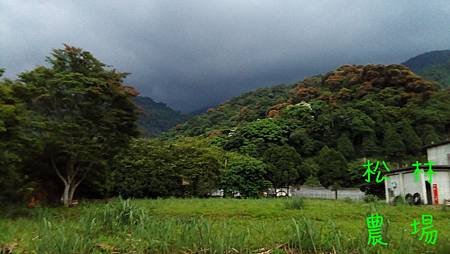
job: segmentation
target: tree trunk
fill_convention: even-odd
[[[62,198],[64,206],[66,207],[70,207],[71,206],[73,202],[74,194],[78,186],[81,182],[82,181],[80,181],[76,183],[70,182],[64,185],[64,190]]]
[[[62,198],[64,206],[67,207],[69,207],[71,203],[71,200],[69,203],[69,193],[70,187],[69,183],[65,182],[64,185],[64,190]]]
[[[69,194],[69,206],[72,205],[73,199],[73,195],[75,194],[75,190],[77,187],[77,185],[72,185],[71,187],[70,185]]]
[[[57,166],[53,156],[51,156],[51,163],[58,176],[64,184],[64,189],[62,197],[62,200],[65,207],[68,207],[72,205],[74,194],[77,188],[81,183],[86,178],[89,171],[93,164],[93,161],[86,167],[84,173],[80,169],[80,167],[72,157],[69,157],[65,168],[66,172],[65,176],[61,173]]]
[[[78,172],[77,168],[75,168],[75,162],[71,159],[73,158],[69,158],[66,165],[66,176],[63,176],[58,168],[54,159],[52,155],[51,157],[51,163],[58,176],[62,181],[64,184],[64,189],[62,197],[63,204],[65,207],[69,207],[72,203],[73,196],[76,188],[78,186],[79,182],[75,182],[75,178]]]

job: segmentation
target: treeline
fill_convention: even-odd
[[[138,93],[131,87],[122,84],[126,74],[107,67],[88,52],[76,47],[65,45],[64,49],[55,49],[47,59],[47,66],[40,66],[22,73],[15,80],[5,79],[0,80],[0,185],[0,202],[26,202],[31,207],[44,200],[56,203],[62,201],[65,206],[71,206],[75,197],[100,198],[120,195],[126,197],[205,197],[221,187],[228,196],[239,191],[242,196],[258,196],[270,186],[283,185],[284,177],[300,180],[306,177],[297,172],[299,160],[291,154],[280,154],[292,172],[283,176],[276,172],[277,167],[248,155],[227,151],[212,143],[213,139],[197,138],[181,138],[169,141],[141,138],[137,124],[141,111],[133,99]],[[273,153],[270,160],[279,160]]]
[[[213,191],[220,189],[224,190],[225,195],[231,196],[239,191],[242,196],[253,197],[260,195],[273,184],[266,178],[270,170],[265,163],[252,157],[231,152],[227,152],[209,143],[208,139],[192,138],[184,138],[174,141],[164,141],[152,139],[137,139],[132,141],[129,148],[115,158],[112,169],[112,179],[115,184],[112,192],[125,197],[209,197]]]
[[[214,190],[223,189],[226,196],[238,192],[245,197],[259,196],[270,187],[276,188],[304,184],[336,188],[345,187],[360,187],[371,193],[384,193],[383,184],[371,185],[364,182],[362,165],[365,159],[386,161],[391,168],[425,159],[422,146],[448,138],[450,131],[450,90],[442,90],[434,83],[421,78],[402,65],[345,65],[327,74],[313,77],[290,86],[283,85],[257,90],[235,98],[202,115],[194,117],[157,139],[140,138],[137,123],[140,111],[132,100],[138,93],[131,87],[122,84],[126,74],[107,67],[88,52],[67,45],[62,49],[55,49],[47,59],[48,66],[39,66],[32,70],[19,74],[16,80],[3,79],[0,83],[0,201],[27,200],[31,202],[42,199],[58,202],[61,198],[68,207],[74,197],[101,198],[120,195],[127,197],[208,197]]]

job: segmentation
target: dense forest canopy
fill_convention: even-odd
[[[367,185],[361,175],[364,160],[385,161],[391,169],[423,158],[422,146],[449,138],[450,129],[450,89],[443,89],[437,82],[424,79],[403,65],[344,65],[328,73],[311,77],[291,85],[280,85],[259,89],[243,94],[188,120],[156,138],[145,138],[184,120],[185,116],[147,98],[135,97],[138,93],[133,87],[123,85],[124,73],[108,68],[87,51],[66,45],[64,49],[55,49],[47,60],[48,64],[20,74],[17,80],[4,79],[0,81],[0,121],[1,173],[11,180],[0,182],[4,187],[0,192],[2,201],[46,197],[57,201],[61,197],[67,207],[75,196],[88,197],[102,197],[120,195],[128,197],[209,196],[215,190],[222,189],[226,195],[240,194],[247,197],[259,196],[271,187],[277,188],[304,184],[319,185],[332,188],[349,187],[360,187],[370,193],[383,193],[383,185]],[[139,137],[139,125],[148,131]]]
[[[260,159],[280,171],[284,168],[289,168],[289,178],[286,172],[284,179],[296,179],[292,182],[280,184],[301,184],[309,177],[317,177],[322,185],[361,186],[360,172],[363,158],[371,158],[387,161],[391,167],[408,164],[423,157],[422,146],[448,138],[450,131],[450,90],[441,90],[435,82],[426,80],[417,75],[403,65],[344,65],[324,75],[311,77],[292,86],[280,86],[263,89],[248,93],[227,102],[203,115],[194,117],[169,133],[174,137],[180,135],[208,137],[212,143],[228,151],[233,151]],[[296,152],[288,158],[297,161],[290,167],[284,167],[278,164],[288,160],[281,155],[291,153],[290,148]],[[284,150],[276,161],[274,151]],[[280,186],[277,182],[272,180],[273,186]]]

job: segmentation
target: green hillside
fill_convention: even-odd
[[[406,66],[413,70],[413,71],[426,79],[436,81],[441,87],[445,88],[450,87],[450,50],[441,50],[437,51],[433,51],[422,54],[412,58],[402,64]]]
[[[141,114],[138,123],[139,126],[144,135],[149,136],[153,136],[157,135],[162,132],[166,131],[178,124],[186,120],[188,116],[181,113],[172,109],[163,103],[158,103],[148,97],[143,97],[139,96],[134,99],[135,102],[141,110]]]
[[[265,117],[267,111],[275,104],[283,102],[289,98],[289,94],[293,87],[292,85],[279,85],[271,87],[265,88],[260,88],[256,90],[242,94],[241,96],[235,97],[221,104],[215,108],[208,109],[207,113],[196,116],[188,120],[186,123],[178,125],[176,129],[176,133],[190,136],[194,136],[206,133],[208,131],[220,129],[228,129],[238,125]]]
[[[234,151],[260,159],[276,167],[296,171],[295,176],[305,179],[300,174],[317,176],[324,185],[336,184],[349,186],[357,184],[354,180],[360,182],[361,158],[375,158],[387,161],[393,167],[399,164],[407,164],[420,159],[423,153],[421,147],[448,137],[450,130],[450,91],[438,89],[435,83],[423,79],[402,65],[344,65],[327,74],[306,79],[294,85],[260,89],[235,98],[202,115],[193,118],[178,127],[170,134],[192,136],[202,135],[211,138],[211,142],[229,151]],[[295,160],[303,165],[298,170],[293,168],[290,160]],[[282,160],[272,160],[273,156],[283,157],[283,154],[291,154]]]

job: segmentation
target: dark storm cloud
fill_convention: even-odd
[[[306,76],[328,71],[339,65],[347,63],[397,63],[422,52],[437,49],[450,48],[450,1],[337,0],[281,1],[192,1],[30,1],[0,0],[0,67],[6,68],[9,77],[43,63],[44,58],[52,48],[61,47],[64,42],[87,49],[104,62],[124,71],[132,73],[127,82],[136,86],[142,94],[167,103],[180,110],[187,111],[213,104],[257,87],[298,80]]]

